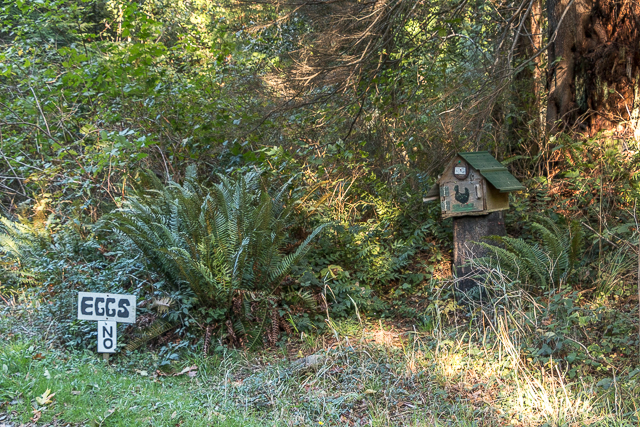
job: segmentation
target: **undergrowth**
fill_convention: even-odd
[[[618,365],[614,369],[585,371],[573,379],[561,361],[532,362],[519,344],[517,317],[504,310],[484,311],[485,330],[449,321],[446,315],[437,316],[432,332],[421,332],[414,327],[403,327],[364,317],[347,321],[330,321],[328,334],[302,337],[302,341],[292,340],[279,349],[257,352],[226,350],[204,359],[196,349],[183,348],[168,369],[162,366],[158,352],[116,354],[107,365],[90,351],[64,351],[55,346],[56,338],[45,333],[47,325],[36,320],[41,314],[37,305],[19,302],[3,309],[0,331],[0,366],[4,372],[0,379],[0,412],[22,423],[39,416],[41,421],[59,420],[80,425],[224,425],[262,425],[493,426],[497,425],[540,426],[592,425],[597,426],[635,426],[640,420],[640,370]],[[458,315],[464,316],[464,310],[457,307]]]

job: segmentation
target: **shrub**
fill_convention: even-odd
[[[53,214],[48,217],[36,214],[32,221],[19,217],[14,220],[0,217],[0,293],[24,293],[33,301],[41,301],[42,321],[49,335],[65,345],[96,348],[96,323],[78,321],[75,303],[78,291],[111,292],[139,294],[143,283],[144,268],[135,256],[128,256],[134,248],[124,242],[118,242],[118,250],[106,249],[116,246],[109,236],[102,236],[93,232],[93,228],[79,225],[79,221],[70,221],[63,223]]]
[[[285,252],[293,204],[284,200],[290,181],[271,197],[259,173],[249,172],[232,178],[219,176],[220,182],[209,189],[197,182],[195,168],[188,168],[183,185],[172,182],[165,185],[151,172],[141,174],[141,184],[119,211],[111,216],[110,223],[128,237],[143,253],[151,270],[163,278],[165,291],[180,295],[183,310],[192,304],[201,320],[208,324],[214,323],[230,343],[243,345],[250,341],[252,345],[265,333],[269,344],[275,344],[281,328],[289,328],[282,316],[287,310],[277,304],[285,300],[297,299],[302,304],[313,308],[315,301],[312,295],[293,288],[287,277],[293,265],[305,255],[312,241],[325,226],[316,227],[290,254]]]
[[[538,222],[532,223],[532,228],[539,238],[539,242],[530,243],[520,238],[514,238],[506,236],[494,236],[491,243],[480,242],[480,244],[492,250],[494,256],[481,260],[480,262],[491,267],[498,267],[512,280],[520,280],[529,290],[536,289],[548,290],[554,288],[560,289],[566,283],[582,253],[583,239],[583,233],[579,223],[573,222],[563,231],[552,221],[545,218],[539,218]]]

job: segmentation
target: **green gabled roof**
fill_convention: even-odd
[[[469,163],[472,167],[481,172],[487,169],[497,169],[501,170],[507,168],[498,161],[487,151],[480,151],[478,152],[463,152],[457,153],[462,157]]]
[[[509,192],[522,190],[527,189],[505,168],[504,170],[494,171],[480,171],[481,175],[485,178],[495,187],[502,192]]]
[[[499,162],[487,151],[479,152],[463,152],[457,153],[494,186],[501,192],[509,192],[527,189],[507,170],[507,168]]]

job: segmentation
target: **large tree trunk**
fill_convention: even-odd
[[[618,137],[640,137],[638,122],[640,114],[640,103],[638,86],[640,82],[640,5],[630,0],[615,2],[608,0],[547,0],[550,43],[548,53],[549,64],[548,81],[549,93],[547,111],[547,129],[552,133],[569,128],[573,128],[591,135],[603,130],[613,130]]]
[[[535,99],[535,105],[534,110],[537,114],[536,121],[536,132],[535,136],[538,144],[544,139],[545,129],[546,106],[543,101],[544,93],[544,86],[542,58],[534,55],[543,47],[543,14],[541,0],[532,0],[533,4],[531,14],[529,25],[529,30],[531,35],[530,40],[530,55],[535,56],[533,66],[533,87]]]

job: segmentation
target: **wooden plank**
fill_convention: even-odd
[[[485,179],[486,179],[495,187],[502,192],[508,192],[522,190],[527,189],[510,173],[505,169],[497,171],[481,171],[481,173]]]
[[[508,193],[501,192],[489,183],[484,180],[486,199],[486,212],[491,212],[499,210],[504,210],[509,209],[509,197]]]
[[[486,150],[481,152],[464,152],[459,154],[456,158],[461,158],[468,162],[470,166],[474,168],[486,179],[499,190],[503,192],[512,192],[526,189],[508,170],[507,168],[498,161]]]
[[[504,169],[505,167],[487,151],[480,151],[476,152],[462,152],[458,154],[464,159],[473,167],[482,172],[485,169]]]

